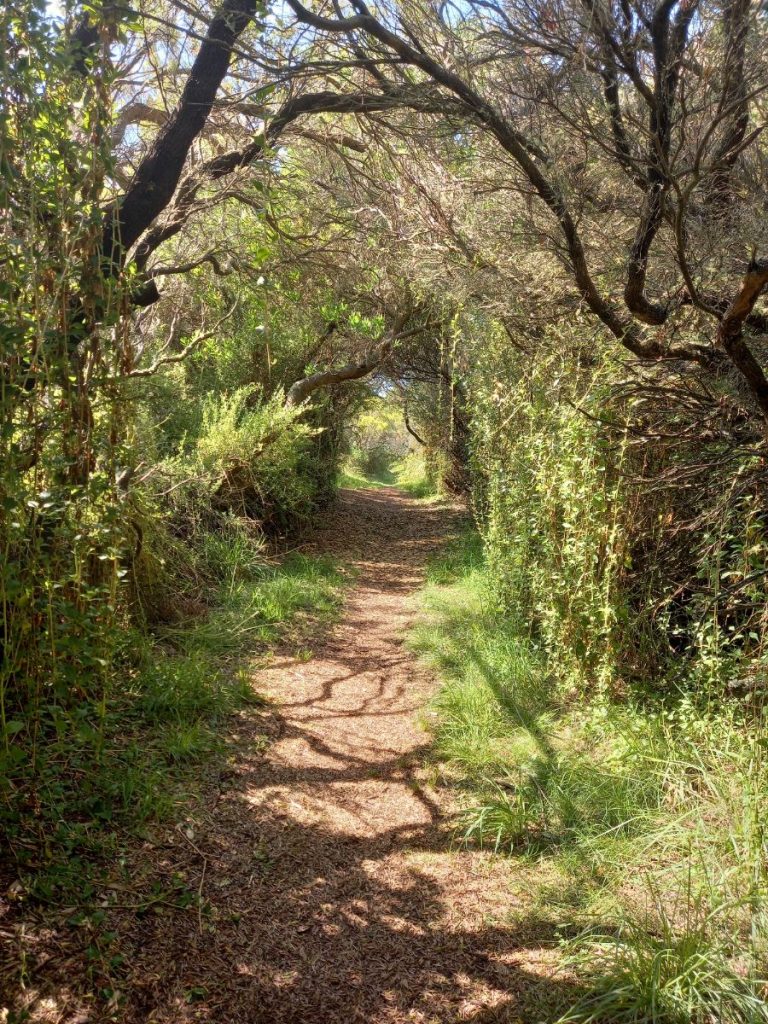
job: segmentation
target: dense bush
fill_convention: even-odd
[[[556,923],[583,930],[563,947],[567,961],[584,978],[587,995],[567,1012],[562,1021],[650,1021],[661,1024],[707,1019],[756,1023],[768,1019],[766,996],[768,883],[763,822],[767,816],[764,565],[768,551],[762,467],[749,450],[740,450],[726,429],[681,437],[680,402],[694,400],[674,379],[664,388],[654,384],[652,401],[609,349],[598,359],[582,357],[579,324],[551,324],[533,356],[509,350],[491,323],[475,335],[471,323],[463,343],[494,358],[475,361],[463,379],[470,398],[474,510],[480,533],[434,566],[426,600],[432,614],[414,642],[440,669],[445,682],[432,707],[438,773],[462,792],[461,837],[508,855],[534,856],[548,865],[536,905]]]
[[[591,401],[601,382],[589,373],[562,379],[569,338],[550,338],[549,354],[528,365],[509,366],[509,381],[501,384],[498,377],[478,381],[474,429],[474,461],[483,489],[478,497],[489,565],[496,581],[500,600],[519,621],[528,623],[548,654],[557,661],[566,677],[594,685],[606,684],[615,677],[623,630],[626,626],[626,595],[620,590],[629,546],[623,504],[625,481],[617,474],[622,452],[607,448],[598,425],[575,407]],[[559,389],[551,388],[551,376],[561,379]]]
[[[599,362],[588,360],[576,374],[570,368],[578,359],[581,329],[562,325],[552,329],[532,361],[499,350],[491,373],[475,373],[470,379],[474,413],[472,446],[475,477],[475,503],[498,598],[512,616],[525,623],[565,681],[586,691],[609,690],[618,695],[637,685],[659,689],[691,685],[703,695],[722,693],[731,688],[760,697],[765,621],[762,565],[768,553],[760,460],[735,452],[726,433],[680,444],[674,434],[677,394],[656,395],[653,405],[627,397],[626,370],[607,353]],[[485,348],[495,343],[492,334],[481,341]]]

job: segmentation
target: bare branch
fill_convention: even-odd
[[[182,362],[205,341],[215,336],[222,324],[232,316],[240,302],[236,301],[232,307],[208,330],[197,332],[193,337],[178,353],[166,354],[175,334],[176,317],[174,318],[168,338],[162,347],[160,353],[149,367],[133,370],[112,379],[120,381],[137,378],[145,378],[155,375],[163,366]]]
[[[768,282],[768,260],[753,260],[750,264],[738,294],[726,311],[720,324],[718,332],[718,341],[747,381],[759,405],[764,417],[768,420],[768,381],[763,370],[743,338],[743,325]]]
[[[362,378],[367,376],[379,367],[391,353],[395,341],[423,330],[421,326],[405,333],[402,328],[410,313],[400,315],[391,329],[387,331],[370,352],[358,363],[350,363],[338,368],[316,373],[295,382],[287,392],[285,404],[289,407],[297,407],[304,403],[311,394],[319,388]]]
[[[120,266],[125,254],[169,203],[177,187],[189,150],[205,124],[220,86],[228,70],[234,44],[249,23],[256,9],[256,0],[225,0],[209,27],[191,68],[177,108],[158,134],[145,158],[140,163],[130,188],[107,216],[103,237],[103,256],[106,266]]]

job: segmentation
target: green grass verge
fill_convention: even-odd
[[[152,822],[182,818],[191,795],[203,779],[223,767],[230,744],[228,719],[235,711],[266,703],[252,686],[252,662],[282,640],[304,650],[313,632],[338,614],[347,577],[332,559],[293,554],[279,564],[253,566],[245,580],[221,588],[207,616],[152,638],[132,628],[124,633],[102,709],[83,701],[82,712],[58,712],[53,704],[47,711],[49,725],[34,742],[34,762],[15,774],[13,788],[0,788],[0,819],[20,884],[16,886],[17,898],[75,907],[93,901],[97,877],[117,864],[122,846]]]
[[[337,479],[337,486],[341,488],[362,489],[372,489],[394,486],[415,498],[424,499],[440,497],[441,492],[434,475],[429,473],[423,456],[418,452],[412,452],[400,459],[393,459],[389,468],[382,470],[375,474],[366,473],[354,463],[349,461],[343,465]]]
[[[659,707],[573,699],[573,690],[527,635],[524,624],[511,621],[495,599],[478,537],[470,532],[433,562],[423,594],[424,617],[411,636],[412,647],[438,670],[443,682],[427,716],[433,735],[434,774],[456,790],[463,806],[459,836],[464,840],[540,866],[541,886],[532,896],[531,911],[580,934],[564,947],[564,958],[581,976],[588,992],[582,1002],[566,1009],[561,1021],[667,1024],[713,1021],[743,1024],[768,1021],[765,979],[768,974],[768,868],[763,824],[768,818],[768,778],[765,731],[761,723],[747,722],[734,708],[700,709],[687,698]]]
[[[337,478],[337,488],[360,489],[375,489],[396,485],[396,479],[391,475],[376,477],[365,474],[351,467],[341,468]]]

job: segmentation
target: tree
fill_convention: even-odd
[[[532,5],[476,0],[465,10],[414,3],[375,16],[362,0],[352,0],[350,14],[330,17],[288,0],[296,19],[330,41],[331,53],[353,50],[375,71],[379,89],[404,88],[443,96],[452,117],[460,110],[469,131],[490,138],[513,161],[516,188],[530,190],[549,212],[539,231],[557,230],[549,249],[569,277],[579,299],[632,355],[644,360],[683,360],[717,375],[729,363],[742,375],[752,402],[764,419],[768,414],[768,381],[746,335],[763,332],[767,319],[754,307],[768,279],[768,262],[752,258],[740,285],[733,284],[734,254],[763,243],[758,211],[762,186],[749,173],[760,165],[762,94],[765,72],[764,19],[756,8],[739,0],[709,7],[694,0],[600,4],[568,2]],[[724,211],[724,195],[740,196],[737,210]]]

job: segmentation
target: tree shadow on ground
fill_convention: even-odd
[[[324,824],[294,820],[281,795],[292,780],[281,774],[279,796],[253,805],[254,790],[264,785],[263,772],[255,765],[221,800],[210,825],[194,835],[200,856],[192,851],[172,868],[183,871],[193,889],[198,878],[205,905],[199,922],[193,914],[153,915],[125,936],[131,979],[124,1021],[196,1021],[335,1024],[339,1022],[499,1022],[552,1020],[580,994],[571,979],[553,976],[547,953],[558,939],[551,923],[534,915],[508,922],[501,904],[496,919],[479,920],[475,903],[483,884],[482,877],[467,878],[458,894],[442,854],[452,848],[451,834],[428,796],[423,799],[429,820],[424,826],[387,829],[371,838],[337,831]],[[302,786],[347,785],[372,769],[352,761],[339,767],[334,782],[326,769],[321,779],[302,776]],[[407,766],[395,757],[375,766],[378,779],[408,785]],[[463,851],[453,850],[454,870],[461,876]]]
[[[176,830],[147,844],[136,859],[154,885],[171,892],[182,880],[185,891],[199,896],[185,911],[157,902],[139,917],[105,905],[122,901],[120,895],[104,900],[108,926],[116,936],[109,951],[125,958],[117,973],[121,999],[117,1010],[86,1003],[66,991],[70,977],[55,965],[46,992],[56,1015],[35,1017],[69,1024],[113,1020],[126,1024],[204,1021],[219,1024],[422,1024],[548,1022],[579,998],[580,990],[570,977],[553,974],[554,952],[558,937],[553,925],[502,891],[489,898],[484,885],[497,886],[492,857],[455,848],[450,820],[446,821],[430,791],[419,784],[417,770],[429,750],[426,745],[402,753],[381,750],[377,758],[321,747],[326,763],[312,767],[274,762],[257,755],[258,722],[245,719],[239,741],[238,769],[203,803],[187,838]],[[361,782],[405,789],[424,808],[420,823],[360,835],[311,818],[312,800],[320,794],[356,816]],[[317,736],[295,720],[279,721],[280,736],[317,746]],[[358,715],[370,716],[368,701],[361,695]],[[475,857],[475,866],[467,872],[464,857]],[[140,868],[131,875],[138,888]]]
[[[222,1024],[445,1024],[551,1021],[580,995],[573,979],[554,973],[555,926],[534,913],[510,891],[509,874],[492,855],[453,848],[451,825],[418,775],[427,747],[416,744],[400,751],[383,732],[390,715],[413,716],[424,693],[410,692],[408,678],[384,691],[375,680],[406,664],[390,632],[384,645],[363,663],[332,636],[320,642],[325,668],[307,699],[286,700],[283,715],[250,713],[240,720],[230,753],[231,770],[213,781],[181,827],[156,834],[132,854],[127,870],[133,893],[159,891],[170,897],[145,901],[141,915],[119,908],[137,899],[106,887],[98,906],[113,937],[95,948],[85,999],[82,954],[62,944],[63,955],[35,964],[35,976],[45,978],[45,990],[20,992],[15,1009],[35,1003],[35,1019],[68,1024],[113,1020],[126,1024],[180,1024],[191,1020]],[[369,552],[376,579],[361,577],[360,592],[412,590],[414,570],[445,533],[445,513],[421,508],[416,526],[406,533],[395,514],[402,499],[379,490],[366,498],[369,531],[372,508],[378,515],[378,551]],[[264,757],[264,732],[307,757]],[[322,719],[349,722],[350,743],[336,731],[330,744],[316,729]],[[405,824],[394,824],[387,815],[398,802],[411,801]],[[352,614],[345,622],[351,636],[364,626]],[[104,976],[119,994],[98,993]],[[354,543],[355,536],[338,536],[338,545]],[[37,936],[30,930],[30,955]]]

